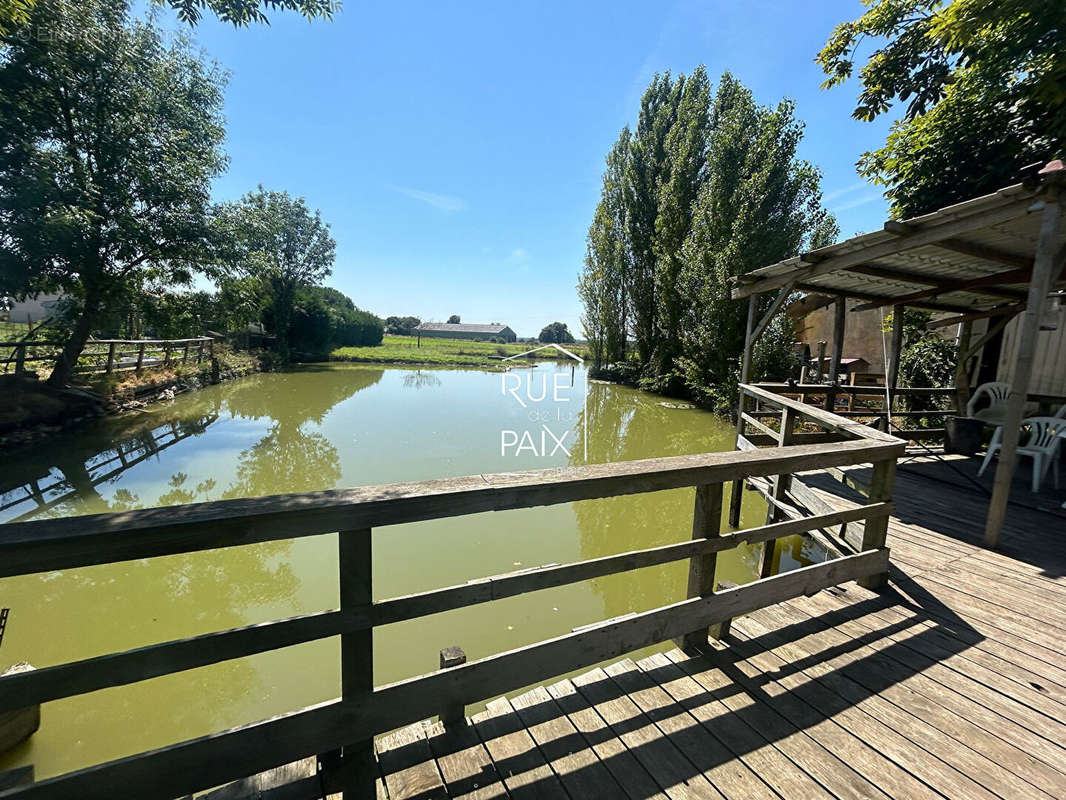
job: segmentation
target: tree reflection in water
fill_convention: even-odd
[[[322,433],[312,430],[339,403],[380,380],[382,370],[309,370],[293,375],[256,377],[183,397],[171,407],[137,417],[101,423],[90,430],[28,453],[11,472],[20,477],[1,482],[0,504],[6,517],[38,518],[194,502],[202,500],[332,488],[341,476],[339,453]],[[297,601],[300,581],[292,565],[292,541],[273,542],[0,580],[0,604],[13,608],[4,646],[4,663],[23,660],[43,666],[303,612]],[[46,705],[43,730],[0,761],[0,768],[36,761],[38,778],[256,719],[333,696],[337,682],[335,660],[324,653],[312,660],[324,668],[310,671],[296,693],[262,682],[280,671],[261,666],[297,657],[297,650],[333,648],[329,641],[213,666]],[[268,421],[266,432],[252,445],[240,451],[231,480],[178,468],[147,497],[123,485],[107,492],[121,477],[156,462],[163,450],[198,437],[225,418]],[[107,707],[107,737],[84,736],[99,727],[101,707]],[[299,378],[303,391],[294,391]]]

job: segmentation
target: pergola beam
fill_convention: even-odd
[[[1017,448],[1020,437],[1020,429],[1032,375],[1037,336],[1039,332],[1046,298],[1059,271],[1056,243],[1060,219],[1060,204],[1054,196],[1043,203],[1040,232],[1026,307],[1021,319],[1015,363],[1003,426],[999,457],[984,535],[984,544],[993,549],[998,543],[1006,512],[1017,460]]]
[[[854,309],[855,311],[870,310],[886,305],[901,303],[910,303],[952,292],[972,290],[977,293],[1015,300],[1026,299],[1026,292],[1003,288],[986,288],[1005,283],[1027,282],[1031,276],[1031,268],[1020,268],[1004,272],[963,280],[938,282],[933,288],[897,297],[890,301],[881,301],[864,304]]]
[[[932,246],[991,262],[1026,270],[1032,270],[1032,261],[1025,255],[1001,250],[996,248],[955,238],[950,238],[941,241],[932,243]],[[912,235],[921,229],[903,222],[889,221],[884,224],[884,229],[891,233],[908,236]]]
[[[986,310],[966,313],[956,316],[928,322],[926,329],[933,330],[970,321],[995,317],[1007,314],[1013,315],[1023,310],[1024,306],[1020,304],[1012,304]]]
[[[921,227],[908,236],[898,236],[882,242],[835,255],[830,255],[820,262],[799,267],[773,275],[759,276],[759,270],[746,276],[748,281],[732,289],[732,299],[739,299],[780,287],[792,281],[805,282],[817,277],[870,261],[926,245],[934,244],[968,232],[1011,221],[1030,213],[1032,197],[1019,197],[990,209],[961,217],[951,217]]]

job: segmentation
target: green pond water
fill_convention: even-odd
[[[262,374],[188,394],[144,412],[106,421],[11,454],[0,463],[0,522],[68,516],[190,502],[726,450],[732,449],[733,427],[724,419],[654,395],[588,381],[581,367],[544,363],[504,374],[477,370],[386,368],[358,365],[309,366],[284,373]],[[23,660],[40,667],[212,631],[337,607],[336,536],[326,535],[0,580],[0,606],[12,608],[0,651],[0,669]],[[336,697],[339,692],[339,643],[330,639],[45,704],[40,729],[28,742],[0,759],[0,769],[33,762],[38,779],[275,715]],[[385,527],[374,531],[373,595],[380,599],[549,563],[565,563],[690,538],[693,489],[687,489]],[[379,684],[435,670],[443,647],[460,644],[473,659],[565,633],[574,627],[683,599],[688,565],[677,562],[377,628],[375,632],[375,680]],[[741,548],[718,556],[718,579],[752,581],[757,549]],[[781,571],[824,557],[815,545],[798,537],[778,543]],[[764,523],[766,506],[750,491],[745,499],[744,528]]]

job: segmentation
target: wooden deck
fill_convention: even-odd
[[[984,501],[975,493],[932,481],[921,472],[900,468],[888,543],[894,564],[890,588],[878,594],[851,584],[766,608],[734,621],[731,638],[702,657],[675,650],[635,662],[626,660],[512,698],[496,700],[460,728],[425,721],[378,740],[379,796],[393,800],[454,797],[649,798],[1066,798],[1066,517],[1012,506],[998,553],[980,549]],[[848,493],[838,482],[827,479],[814,482],[827,500]]]

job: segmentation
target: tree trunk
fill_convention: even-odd
[[[100,300],[97,293],[91,291],[87,293],[83,309],[53,368],[47,384],[53,387],[60,388],[65,387],[69,382],[75,367],[89,337],[100,312]]]

